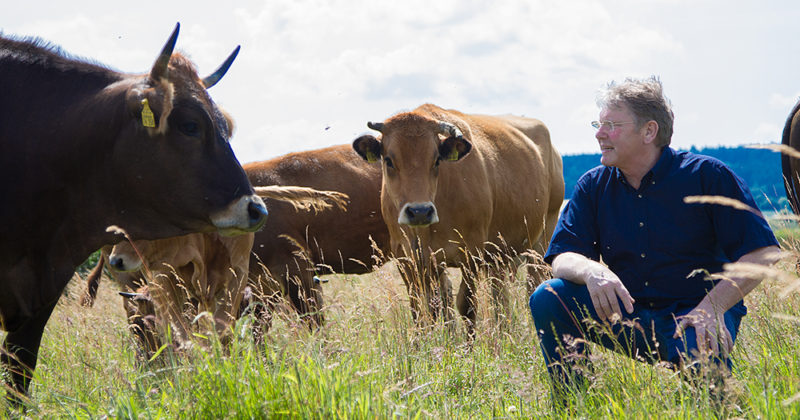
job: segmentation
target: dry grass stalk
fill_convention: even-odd
[[[788,156],[793,158],[800,159],[800,151],[797,150],[790,146],[782,144],[766,144],[762,145],[758,144],[745,146],[748,148],[757,149],[766,149],[781,153]]]
[[[755,214],[761,214],[759,211],[740,201],[735,199],[723,196],[708,196],[704,195],[702,196],[688,196],[684,197],[683,202],[689,204],[697,203],[706,204],[715,204],[727,206],[740,210],[743,210],[751,212]]]
[[[323,191],[305,187],[287,186],[274,186],[254,187],[256,194],[263,198],[269,198],[277,200],[289,202],[297,210],[312,210],[316,212],[327,209],[335,205],[346,212],[349,198],[347,194],[335,191]]]

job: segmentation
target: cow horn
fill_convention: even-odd
[[[455,125],[446,122],[440,121],[439,124],[440,132],[446,135],[457,138],[464,138],[462,133]]]
[[[232,63],[238,55],[241,46],[237,46],[234,50],[223,63],[215,72],[208,76],[203,79],[202,82],[206,89],[207,89],[213,86],[225,75]]]
[[[150,78],[153,82],[167,77],[168,71],[168,64],[175,46],[180,27],[180,23],[177,23],[175,28],[172,33],[155,62],[150,73]]]
[[[368,122],[367,124],[368,128],[372,129],[376,131],[382,132],[384,125],[382,122],[376,122],[378,123],[372,122]]]
[[[120,296],[131,299],[131,300],[136,301],[150,301],[149,297],[145,293],[131,292],[118,292]]]

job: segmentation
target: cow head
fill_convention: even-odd
[[[434,202],[438,185],[439,166],[460,160],[470,152],[472,145],[455,125],[448,122],[438,121],[413,113],[404,113],[391,118],[383,123],[368,123],[368,127],[381,133],[380,139],[368,134],[357,138],[353,143],[353,148],[364,159],[370,162],[382,159],[383,177],[383,200],[389,199],[399,212],[397,223],[417,227],[427,226],[439,222],[438,215]]]
[[[139,253],[148,252],[151,247],[151,241],[143,240],[138,241],[132,242],[123,241],[114,246],[109,254],[109,265],[115,270],[121,272],[133,272],[142,269],[142,260]]]
[[[179,30],[177,26],[148,74],[141,76],[130,76],[106,89],[112,93],[123,90],[127,112],[120,134],[114,141],[111,166],[115,202],[118,206],[119,222],[134,237],[162,237],[217,229],[230,234],[258,230],[266,220],[267,210],[262,200],[256,196],[229,143],[233,128],[231,119],[213,102],[206,89],[217,83],[225,73],[239,51],[238,46],[214,74],[201,79],[192,63],[184,55],[172,53]]]

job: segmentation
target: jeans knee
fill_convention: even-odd
[[[563,311],[557,292],[558,284],[553,284],[562,280],[554,279],[543,283],[537,287],[530,297],[529,301],[529,305],[534,321],[541,321],[549,318],[558,313]]]

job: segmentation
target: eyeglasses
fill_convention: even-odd
[[[627,124],[633,124],[633,121],[627,122],[602,121],[592,121],[591,126],[598,130],[603,127],[607,127],[608,131],[614,131],[616,127]]]

